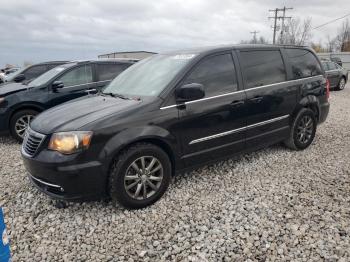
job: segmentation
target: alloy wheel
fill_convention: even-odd
[[[297,127],[297,138],[300,143],[304,144],[308,143],[312,136],[314,125],[313,121],[311,117],[307,115],[304,115],[299,122],[299,123]]]
[[[124,178],[124,186],[127,193],[131,198],[138,200],[143,200],[148,198],[155,194],[159,189],[163,179],[163,167],[160,161],[156,157],[150,156],[142,156],[131,163],[127,169],[126,174]]]
[[[339,89],[342,90],[345,88],[345,81],[343,77],[340,81],[339,85]]]
[[[33,115],[24,115],[17,119],[17,120],[15,124],[15,130],[18,136],[22,138],[24,137],[25,133],[26,130],[31,121],[33,120],[35,116]]]

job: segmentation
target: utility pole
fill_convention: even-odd
[[[269,10],[269,12],[273,12],[272,11],[274,12],[274,17],[269,17],[269,19],[273,18],[274,20],[274,26],[272,27],[274,31],[273,32],[273,44],[275,44],[276,35],[277,25],[277,20],[278,8],[277,8],[273,10]]]
[[[259,32],[260,31],[256,31],[256,30],[249,33],[253,34],[253,44],[256,44],[257,42],[257,37],[256,36]]]
[[[285,16],[286,10],[290,10],[294,8],[288,8],[284,6],[283,8],[276,8],[272,10],[269,10],[269,12],[274,12],[274,16],[267,17],[270,19],[274,19],[274,26],[272,27],[274,31],[273,34],[273,44],[277,43],[276,42],[276,32],[278,31],[277,28],[277,20],[282,20],[281,27],[280,41],[282,42],[283,40],[283,33],[285,29],[284,20],[287,19],[291,19],[291,17],[287,17]],[[282,16],[278,16],[279,14],[279,12],[283,12],[283,14]]]

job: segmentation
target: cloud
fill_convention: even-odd
[[[96,58],[98,54],[116,51],[138,50],[161,51],[186,48],[196,46],[236,43],[251,38],[250,31],[257,30],[261,36],[271,39],[272,35],[271,25],[272,21],[268,21],[268,10],[277,7],[282,7],[280,1],[274,0],[259,1],[255,0],[223,0],[219,1],[205,0],[164,0],[160,1],[150,0],[87,0],[83,1],[73,0],[18,0],[14,1],[0,0],[0,66],[6,63],[12,63],[21,65],[24,61],[38,62],[56,59],[75,59]],[[321,24],[346,13],[343,9],[347,1],[312,1],[291,0],[284,3],[295,8],[287,14],[303,18],[312,17],[313,26]],[[313,32],[313,38],[317,41],[324,38],[328,35],[334,36],[341,20],[324,28]]]

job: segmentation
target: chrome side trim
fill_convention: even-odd
[[[217,98],[240,93],[247,91],[248,93],[250,90],[254,90],[262,88],[270,87],[286,83],[300,82],[305,80],[317,78],[324,75],[316,75],[318,76],[313,76],[299,79],[280,82],[267,85],[259,86],[243,90],[241,90],[224,94],[210,97],[200,99],[187,102],[184,103],[185,105],[199,102]],[[160,107],[160,110],[162,110],[176,107],[179,105],[175,104],[174,105],[164,106],[165,107]]]
[[[235,129],[221,133],[193,140],[188,144],[190,145],[202,142],[220,137],[243,131],[256,127],[268,124],[274,122],[279,121],[285,119],[289,117],[289,115],[286,115],[279,117],[264,121],[244,127],[236,129]]]
[[[42,184],[52,187],[59,188],[59,189],[63,189],[61,186],[49,183],[46,182],[33,176],[30,174],[29,173],[30,178],[36,181],[41,183]]]

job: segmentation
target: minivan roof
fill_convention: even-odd
[[[237,44],[233,45],[224,45],[212,46],[193,48],[175,51],[167,52],[162,53],[165,54],[170,54],[168,55],[175,54],[191,54],[195,53],[197,54],[211,52],[219,51],[223,51],[233,49],[255,49],[257,48],[262,49],[277,48],[275,47],[281,48],[279,47],[298,48],[304,48],[309,49],[305,46],[293,45],[283,45],[263,44]]]

